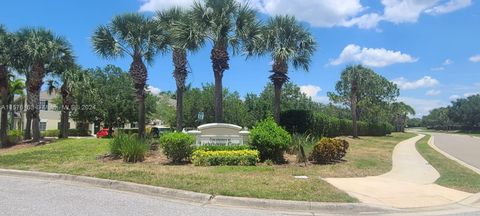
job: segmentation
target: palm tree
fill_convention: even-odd
[[[11,52],[12,42],[10,34],[6,30],[1,24],[0,27],[0,93],[1,103],[2,107],[0,107],[1,116],[0,121],[0,147],[5,146],[7,143],[8,116],[7,106],[8,104],[9,80],[9,75],[8,66],[10,65],[11,57]]]
[[[173,8],[171,9],[157,12],[156,20],[157,20],[160,27],[167,29],[166,36],[167,43],[172,53],[172,58],[174,66],[173,76],[176,82],[176,131],[182,131],[183,125],[183,97],[185,89],[185,83],[188,73],[187,67],[188,63],[187,56],[187,51],[193,52],[199,49],[203,46],[205,41],[201,33],[203,30],[198,28],[198,26],[194,24],[190,16],[190,12],[177,8]]]
[[[282,87],[289,79],[288,75],[289,63],[296,69],[301,69],[308,71],[312,56],[316,49],[316,42],[310,33],[303,26],[299,24],[293,16],[277,16],[270,19],[264,28],[263,33],[263,42],[256,47],[257,52],[261,54],[266,53],[270,53],[273,63],[270,78],[274,86],[274,117],[278,124],[280,120],[280,113],[281,95]]]
[[[16,45],[15,54],[16,58],[14,64],[18,71],[26,73],[27,81],[27,101],[29,112],[27,115],[27,127],[25,131],[25,137],[29,137],[30,130],[28,121],[29,116],[32,120],[31,126],[33,134],[33,138],[32,142],[38,142],[40,138],[39,98],[41,89],[45,75],[55,69],[55,65],[63,64],[63,65],[73,61],[73,57],[70,43],[64,38],[56,35],[51,31],[41,28],[27,28],[19,30],[16,34]]]
[[[60,74],[60,77],[62,82],[62,86],[60,87],[60,91],[62,98],[60,130],[59,138],[68,138],[69,134],[68,135],[69,124],[70,112],[74,103],[73,92],[78,90],[87,83],[89,83],[89,77],[82,71],[81,67],[77,65],[67,70]]]
[[[395,131],[398,132],[403,132],[405,131],[405,127],[408,115],[415,115],[415,110],[410,106],[402,102],[395,102],[391,104],[391,106],[392,112],[395,124]]]
[[[130,66],[129,73],[134,82],[138,104],[139,113],[138,117],[139,137],[145,137],[145,90],[148,73],[144,61],[151,64],[155,55],[160,51],[164,50],[166,41],[162,30],[156,25],[154,21],[142,15],[135,13],[126,14],[114,17],[110,24],[100,26],[96,29],[92,38],[93,45],[96,53],[105,58],[115,58],[122,57],[126,55],[131,57],[133,61]]]
[[[258,31],[260,26],[256,18],[256,12],[250,8],[248,4],[241,4],[236,0],[204,0],[201,2],[195,1],[192,11],[192,17],[197,27],[203,30],[204,37],[208,39],[213,45],[210,58],[211,59],[213,71],[215,79],[215,92],[214,96],[215,114],[215,122],[223,122],[223,91],[222,80],[225,71],[229,69],[229,55],[228,51],[229,47],[233,49],[235,55],[243,42],[243,48],[248,47],[248,43],[253,43],[255,37],[250,37]]]
[[[9,86],[9,95],[8,104],[12,106],[15,102],[15,97],[16,95],[20,96],[19,99],[21,98],[23,99],[25,87],[25,83],[23,79],[16,79],[14,75],[10,75]],[[15,130],[15,120],[14,122],[15,114],[15,109],[11,107],[10,112],[10,122],[11,120],[10,126],[10,130]]]

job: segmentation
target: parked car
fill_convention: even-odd
[[[109,134],[109,130],[108,128],[104,128],[102,129],[96,133],[96,137],[98,138],[102,138],[113,134],[114,131],[112,129],[112,134]]]

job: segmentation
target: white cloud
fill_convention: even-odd
[[[449,98],[449,100],[454,101],[462,97],[458,95],[451,95]]]
[[[139,10],[140,12],[144,12],[148,11],[153,12],[157,10],[166,9],[174,7],[189,7],[194,4],[194,0],[140,0],[142,1],[142,5],[141,5]]]
[[[262,13],[272,16],[279,15],[294,15],[300,20],[308,23],[315,27],[326,27],[341,26],[348,27],[357,26],[363,29],[378,29],[377,26],[380,21],[384,21],[396,23],[415,23],[421,15],[423,13],[434,15],[442,14],[452,12],[471,5],[471,0],[382,0],[383,12],[369,12],[370,7],[362,5],[360,0],[236,0],[240,2],[247,2]],[[139,12],[152,11],[174,7],[188,7],[192,5],[195,0],[140,0],[142,3]]]
[[[407,90],[415,89],[420,88],[424,88],[433,87],[439,84],[439,81],[429,76],[425,76],[417,80],[411,81],[410,81],[403,77],[398,78],[392,81],[393,83],[397,84],[397,85],[400,89]]]
[[[427,97],[428,96],[433,96],[438,95],[442,92],[439,90],[432,89],[426,92]]]
[[[317,102],[324,103],[329,103],[329,98],[326,96],[320,96],[319,94],[322,90],[319,86],[311,85],[303,85],[301,86],[300,87],[300,91],[310,97],[315,101]]]
[[[473,62],[477,63],[475,62],[480,62],[480,55],[475,55],[471,57],[470,56],[469,61]]]
[[[162,91],[158,88],[150,85],[147,87],[147,91],[148,91],[155,95],[157,95]]]
[[[331,60],[330,64],[334,65],[338,65],[343,63],[354,62],[358,62],[368,66],[377,67],[383,67],[394,64],[399,63],[410,63],[415,62],[419,60],[407,54],[402,53],[398,51],[387,50],[383,48],[371,48],[361,47],[357,45],[353,44],[348,44],[343,50],[337,59]]]
[[[454,63],[451,59],[447,59],[441,64],[444,66],[450,65]]]
[[[445,70],[445,67],[434,67],[436,68],[432,68],[429,70],[434,71],[441,71]]]
[[[415,109],[416,113],[415,117],[420,117],[426,115],[433,109],[441,107],[448,105],[446,102],[440,100],[428,99],[424,99],[408,97],[399,97],[398,100],[407,104],[411,106]]]
[[[451,0],[447,2],[436,6],[426,10],[425,12],[429,14],[436,15],[448,13],[467,7],[471,5],[472,1],[470,0]]]

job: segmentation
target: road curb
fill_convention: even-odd
[[[273,210],[298,211],[319,212],[333,212],[337,213],[341,212],[345,213],[366,212],[384,213],[403,212],[401,209],[397,209],[384,206],[378,206],[359,203],[329,203],[301,201],[277,200],[239,197],[221,196],[216,196],[208,194],[187,191],[153,186],[113,180],[65,174],[49,173],[33,171],[28,171],[4,169],[0,169],[0,175],[23,177],[28,177],[58,181],[65,181],[78,183],[103,188],[136,193],[189,202],[203,205],[224,206]]]
[[[465,167],[466,167],[475,172],[479,174],[480,174],[480,169],[474,167],[460,160],[444,151],[438,148],[434,143],[434,136],[432,135],[430,135],[430,138],[428,142],[429,146],[446,157],[460,164]]]

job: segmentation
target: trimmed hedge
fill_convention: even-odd
[[[352,121],[347,119],[341,119],[318,112],[313,113],[312,111],[306,110],[289,110],[281,113],[281,126],[291,133],[307,133],[317,137],[334,137],[352,134]],[[392,125],[388,123],[368,123],[360,121],[358,123],[358,134],[364,136],[383,136],[391,133],[394,129]]]
[[[213,151],[195,150],[192,155],[192,163],[197,166],[234,166],[238,165],[243,166],[251,166],[255,165],[259,160],[259,152],[255,150],[245,150],[223,151]]]
[[[175,163],[179,163],[186,159],[190,158],[191,155],[195,148],[194,144],[196,138],[191,135],[180,132],[173,132],[165,134],[160,137],[160,145],[163,150],[164,154]]]
[[[251,150],[252,148],[251,146],[245,145],[226,146],[218,146],[206,145],[204,146],[200,146],[196,148],[196,150],[211,151],[228,151],[245,150]]]
[[[314,162],[323,164],[326,163],[330,163],[338,161],[342,159],[346,154],[349,147],[349,143],[345,140],[336,139],[328,138],[322,138],[314,147],[309,157],[309,160]]]
[[[69,136],[91,136],[91,131],[87,130],[77,129],[68,129]],[[44,137],[58,137],[60,133],[60,131],[58,130],[48,130],[41,132],[41,136]]]
[[[268,117],[268,118],[257,123],[257,125],[251,130],[250,137],[250,143],[249,143],[252,147],[260,152],[260,159],[263,161],[268,160],[272,160],[273,162],[280,163],[284,162],[283,154],[288,148],[292,142],[292,138],[290,134],[281,127],[276,124],[272,117]]]
[[[116,131],[117,133],[130,134],[137,134],[139,133],[139,129],[135,128],[131,129],[117,129]]]

